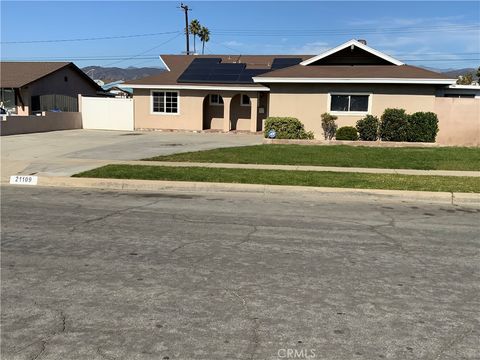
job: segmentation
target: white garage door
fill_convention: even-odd
[[[81,108],[83,127],[85,129],[120,130],[134,130],[133,99],[117,98],[87,97],[81,97]]]

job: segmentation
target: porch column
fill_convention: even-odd
[[[223,131],[225,132],[229,132],[230,130],[230,111],[232,95],[224,95],[222,94],[224,105]]]
[[[257,131],[257,127],[258,107],[258,94],[256,93],[251,93],[253,94],[249,94],[250,100],[251,113],[250,118],[250,132],[255,132]]]

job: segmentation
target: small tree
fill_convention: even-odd
[[[479,66],[476,72],[476,75],[479,80],[480,78],[480,66]]]
[[[456,83],[460,85],[471,85],[473,81],[473,73],[466,73],[466,74],[459,76],[459,77]]]
[[[328,113],[323,113],[321,116],[321,122],[324,133],[325,140],[330,140],[335,136],[337,128],[337,126],[336,122],[337,116],[332,115]]]

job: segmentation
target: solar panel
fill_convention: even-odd
[[[246,63],[221,63],[221,58],[195,58],[192,62],[176,81],[181,82],[206,83],[253,83],[252,77],[269,71],[271,69],[246,69]]]
[[[279,69],[295,65],[299,64],[302,60],[301,58],[274,58],[271,68],[274,69]]]

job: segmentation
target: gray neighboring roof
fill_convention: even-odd
[[[74,64],[71,62],[0,62],[0,87],[5,88],[19,88],[24,86],[48,75],[65,67],[70,66],[88,81],[98,90],[102,89],[93,80]]]

